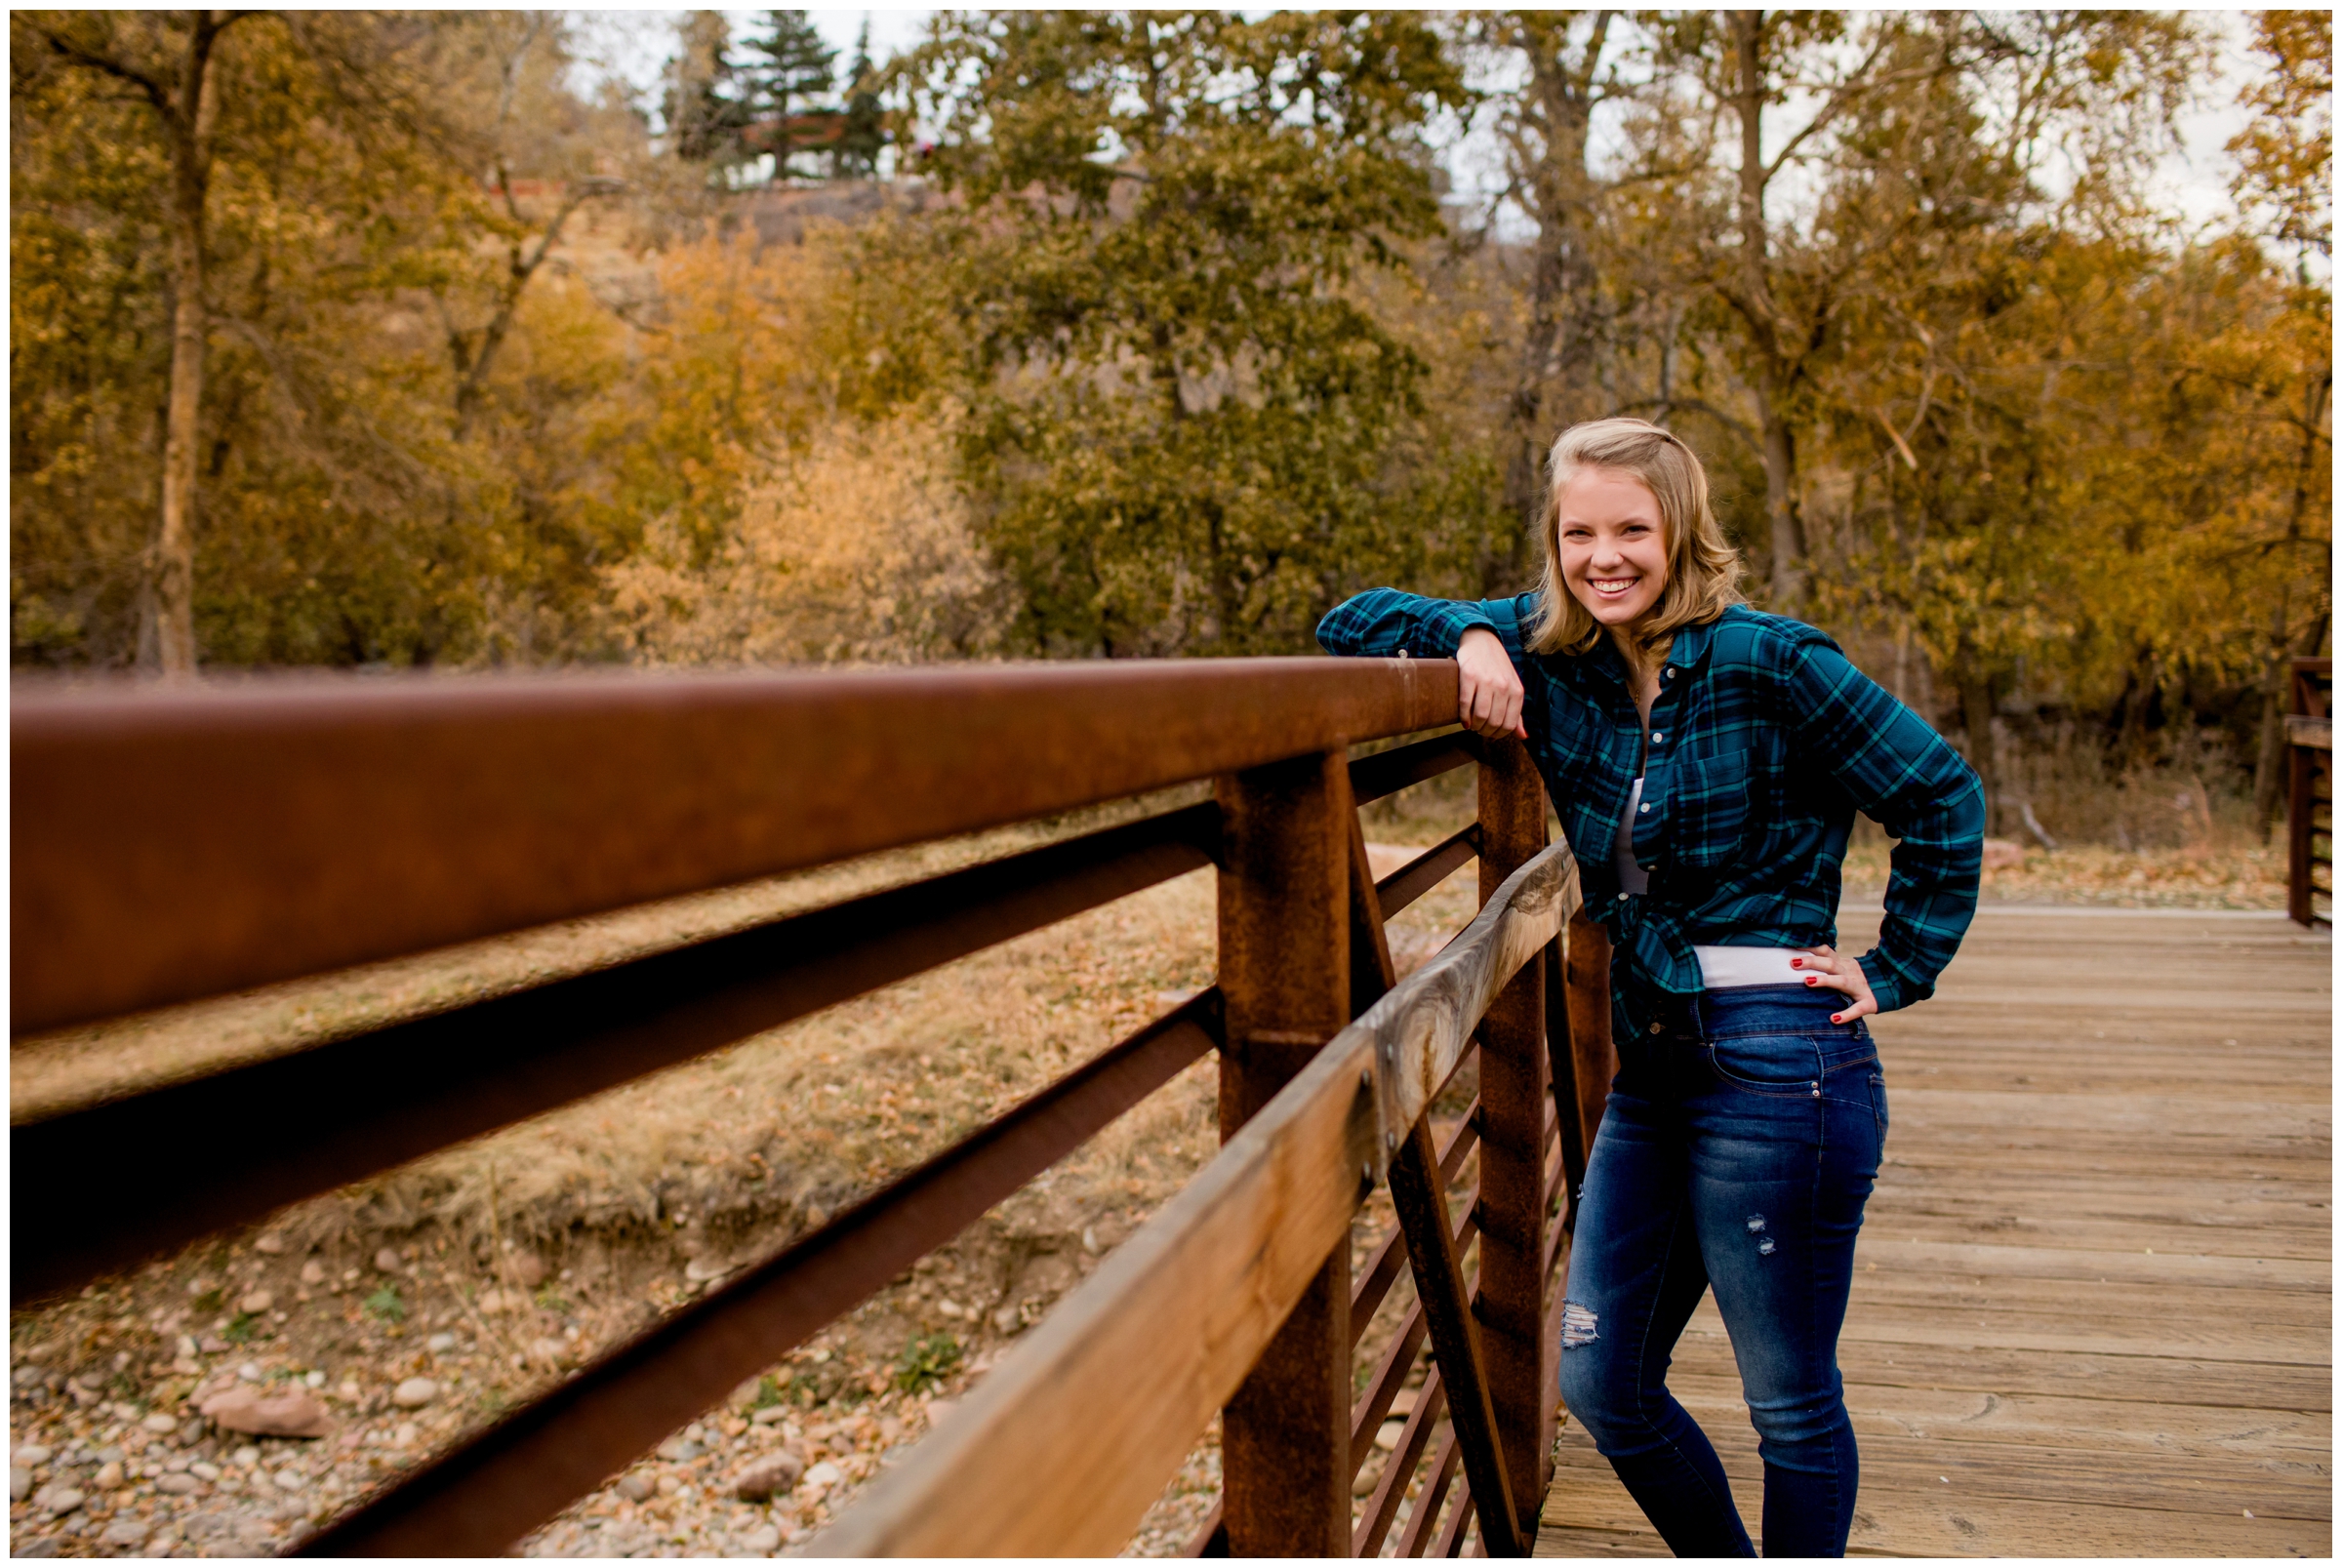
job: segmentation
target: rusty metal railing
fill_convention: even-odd
[[[2296,659],[2291,663],[2289,711],[2286,717],[2288,810],[2288,915],[2306,928],[2331,924],[2332,873],[2332,720],[2330,709],[2332,675],[2331,659]],[[2319,894],[2325,897],[2328,912],[2321,912],[2314,902]],[[2316,876],[2320,866],[2326,872],[2322,886]]]
[[[1216,800],[260,1062],[29,1113],[11,1133],[27,1168],[77,1146],[116,1150],[67,1189],[13,1201],[13,1297],[23,1305],[207,1233],[635,1078],[1208,864],[1220,866],[1220,982],[975,1133],[342,1514],[298,1548],[309,1553],[477,1554],[502,1550],[872,1293],[1202,1056],[1220,1050],[1225,1153],[1264,1147],[1269,1169],[1316,1170],[1287,1101],[1360,1049],[1354,1017],[1417,1016],[1424,976],[1394,993],[1383,921],[1476,856],[1490,910],[1554,882],[1566,854],[1544,851],[1543,793],[1521,748],[1450,734],[1347,762],[1350,745],[1437,728],[1453,716],[1455,670],[1446,662],[1218,661],[805,676],[343,683],[18,698],[13,717],[13,1032],[22,1035],[1216,778]],[[1198,1546],[1240,1552],[1377,1550],[1444,1408],[1449,1411],[1405,1545],[1459,1549],[1472,1514],[1491,1550],[1519,1550],[1534,1534],[1555,1417],[1551,1286],[1566,1209],[1608,1078],[1606,963],[1596,929],[1547,910],[1529,924],[1503,912],[1504,971],[1437,1052],[1376,1056],[1377,1127],[1398,1139],[1359,1162],[1391,1186],[1402,1223],[1353,1283],[1345,1234],[1361,1190],[1263,1234],[1301,1291],[1246,1298],[1260,1343],[1223,1364],[1225,1508]],[[1367,870],[1356,806],[1472,761],[1480,763],[1480,821],[1376,884]],[[1435,1363],[1364,1520],[1353,1528],[1350,1484],[1426,1341]],[[1353,1409],[1353,1347],[1406,1262],[1419,1301]],[[1475,1037],[1480,1098],[1445,1150],[1431,1150],[1419,1103],[1463,1061]],[[263,1146],[226,1151],[202,1136],[222,1105],[286,1129]],[[1031,1515],[1051,1550],[1105,1541],[1093,1516]],[[1472,1158],[1479,1186],[1454,1230],[1443,1187]],[[945,1462],[965,1410],[922,1447],[917,1473]],[[1083,1337],[1070,1299],[1045,1326],[1049,1345]],[[1036,1338],[986,1385],[1010,1399]],[[1200,1202],[1201,1178],[1154,1225]],[[1437,1544],[1430,1518],[1460,1482]],[[1115,1498],[1151,1471],[1134,1457]],[[1425,972],[1450,975],[1480,941]]]

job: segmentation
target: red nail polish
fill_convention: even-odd
[[[1805,977],[1805,982],[1809,986],[1818,985],[1819,977],[1809,975]]]

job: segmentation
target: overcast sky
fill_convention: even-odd
[[[2227,190],[2234,168],[2223,147],[2248,118],[2236,102],[2238,85],[2257,72],[2246,48],[2246,24],[2241,13],[2198,13],[2221,30],[2220,73],[2200,104],[2185,115],[2180,126],[2184,151],[2165,160],[2155,181],[2156,194],[2194,226],[2222,221],[2231,209]],[[573,13],[588,80],[607,74],[621,77],[655,104],[660,74],[672,50],[674,19],[680,8]],[[874,58],[881,61],[918,42],[933,7],[858,10],[812,10],[807,14],[845,64],[867,20]],[[1494,140],[1482,134],[1458,141],[1447,161],[1459,194],[1468,198],[1502,186]],[[762,27],[760,11],[727,10],[736,38]]]

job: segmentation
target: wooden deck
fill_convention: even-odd
[[[1892,1118],[1885,1170],[1868,1211],[1840,1357],[1862,1451],[1862,1488],[1851,1551],[1890,1555],[2328,1555],[2331,1551],[2331,942],[2272,915],[2000,908],[1982,913],[1933,1002],[1878,1022]],[[1666,1550],[1582,1431],[1565,1425],[1538,1555],[1664,1555]],[[1753,1535],[1760,1517],[1760,1467],[1724,1333],[1710,1300],[1681,1343],[1671,1384],[1717,1444]],[[1847,910],[1842,936],[1857,951],[1874,938],[1878,913]]]

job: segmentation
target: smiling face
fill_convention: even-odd
[[[1667,546],[1658,500],[1640,478],[1622,470],[1588,467],[1574,475],[1559,496],[1557,520],[1558,559],[1566,588],[1601,625],[1614,631],[1631,631],[1656,609],[1668,580]]]

